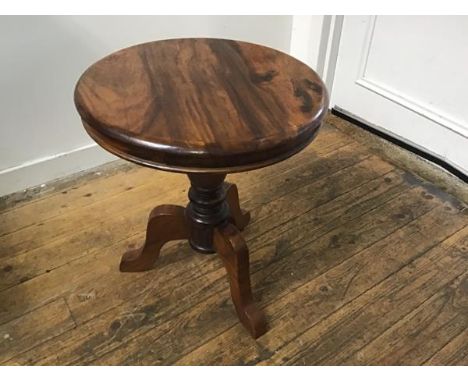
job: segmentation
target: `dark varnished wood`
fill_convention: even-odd
[[[257,168],[285,159],[305,147],[315,136],[328,107],[328,98],[326,90],[318,75],[306,65],[288,55],[273,49],[249,43],[219,39],[192,38],[159,41],[134,46],[114,53],[95,63],[82,75],[75,89],[75,103],[88,133],[104,148],[124,158],[147,166],[182,172],[213,172],[226,173]]]
[[[257,338],[266,332],[267,327],[265,318],[263,312],[257,308],[253,300],[250,281],[249,264],[249,252],[246,244],[240,233],[234,225],[230,224],[226,224],[214,229],[214,246],[217,252],[221,257],[226,268],[230,284],[231,296],[240,320],[247,329],[253,338]]]
[[[280,161],[298,152],[314,139],[328,107],[328,96],[323,83],[316,73],[306,65],[288,55],[273,49],[245,42],[217,39],[194,38],[159,41],[134,46],[109,55],[88,68],[79,80],[75,89],[75,103],[87,131],[94,140],[107,150],[128,160],[151,167],[188,174],[190,181],[189,202],[186,208],[168,205],[155,208],[150,215],[145,242],[142,248],[127,252],[122,259],[119,270],[126,272],[148,270],[152,267],[163,245],[170,240],[188,239],[192,248],[201,253],[220,253],[229,276],[232,298],[240,320],[255,339],[266,332],[265,317],[253,304],[249,271],[249,252],[240,232],[249,223],[250,214],[241,210],[237,187],[224,182],[227,173],[255,169]]]
[[[242,210],[240,206],[238,190],[236,185],[232,183],[224,182],[225,188],[226,198],[229,208],[229,212],[230,220],[238,229],[242,231],[246,227],[250,221],[250,212]]]
[[[189,241],[192,248],[202,253],[214,253],[213,242],[213,231],[215,227],[227,221],[229,214],[229,208],[226,199],[226,190],[223,184],[226,174],[189,174],[191,185],[189,192],[189,203],[186,209],[186,213],[190,226],[191,231]]]
[[[161,249],[164,244],[172,240],[189,239],[190,231],[185,214],[185,208],[173,205],[162,205],[153,209],[150,214],[148,223],[145,243],[141,248],[129,251],[124,254],[120,264],[120,271],[125,272],[135,272],[148,270],[152,268],[159,255]]]
[[[139,272],[151,269],[159,255],[162,246],[169,241],[174,240],[188,239],[192,248],[201,253],[217,253],[221,256],[229,277],[231,294],[236,310],[240,320],[255,339],[266,332],[266,323],[263,313],[254,305],[251,290],[249,268],[249,251],[239,231],[247,225],[250,219],[250,214],[241,210],[236,185],[224,182],[226,175],[222,174],[189,174],[191,184],[189,195],[190,202],[185,209],[181,206],[163,205],[155,208],[150,214],[145,243],[140,249],[132,250],[124,254],[120,264],[120,271],[125,272]]]
[[[170,241],[175,240],[190,239],[196,241],[192,246],[198,251],[204,253],[214,253],[212,242],[214,223],[206,223],[208,227],[202,225],[202,232],[201,234],[195,225],[197,221],[192,225],[186,214],[186,209],[180,206],[170,205],[162,205],[153,209],[149,217],[145,242],[143,246],[138,249],[130,250],[123,255],[120,265],[121,272],[135,272],[148,270],[152,268],[159,255],[161,249],[164,244]],[[227,216],[223,216],[221,222],[223,222],[227,219],[235,225],[239,230],[243,230],[248,224],[250,220],[250,213],[242,210],[240,206],[237,188],[235,184],[225,182],[221,184],[223,198],[225,197],[228,208],[227,212]],[[198,245],[196,240],[200,240],[200,236],[209,242],[209,249],[198,243]],[[215,177],[215,183],[220,179],[224,179],[224,177]],[[208,231],[208,235],[203,234],[203,230]]]

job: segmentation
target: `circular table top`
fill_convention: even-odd
[[[126,48],[101,59],[86,70],[77,83],[75,90],[75,103],[87,132],[105,149],[124,158],[150,167],[183,172],[233,172],[254,169],[285,159],[304,148],[315,136],[328,108],[328,96],[324,84],[316,73],[306,65],[286,54],[260,45],[224,39],[192,38],[157,41]]]

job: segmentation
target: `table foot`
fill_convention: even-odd
[[[143,247],[126,252],[123,256],[120,265],[120,271],[125,272],[134,272],[145,271],[151,269],[159,255],[161,249],[164,244],[173,240],[189,239],[190,231],[185,214],[185,208],[180,206],[172,205],[162,205],[153,209],[150,214],[147,226],[146,239]]]
[[[246,227],[250,221],[251,216],[249,212],[245,211],[240,208],[239,196],[237,187],[235,184],[224,182],[225,191],[226,195],[226,200],[229,206],[230,220],[235,224],[238,229],[242,231]]]
[[[150,215],[147,227],[146,238],[143,247],[125,253],[120,264],[120,272],[138,272],[152,269],[163,245],[169,241],[187,239],[195,250],[202,253],[212,253],[216,252],[221,256],[229,278],[231,296],[240,321],[247,329],[253,338],[258,338],[266,332],[266,322],[263,312],[256,307],[253,300],[250,281],[249,266],[249,252],[240,230],[246,227],[250,219],[250,214],[240,209],[238,191],[236,185],[224,182],[225,175],[199,174],[189,174],[191,185],[189,192],[190,202],[186,208],[173,205],[164,205],[154,208]]]
[[[265,317],[262,311],[254,304],[251,289],[249,267],[249,252],[245,242],[237,228],[231,224],[227,224],[214,229],[214,248],[221,257],[226,268],[230,284],[231,296],[240,320],[250,333],[253,338],[257,338],[264,334],[267,328]]]

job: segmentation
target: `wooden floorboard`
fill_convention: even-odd
[[[0,215],[0,364],[128,364],[139,365],[236,364],[364,365],[467,364],[468,291],[468,212],[463,202],[376,155],[370,148],[331,126],[326,126],[311,146],[291,159],[261,170],[229,176],[239,187],[242,206],[251,211],[252,221],[244,234],[250,249],[252,283],[256,300],[266,313],[270,331],[255,342],[239,324],[231,302],[225,272],[218,257],[195,254],[185,242],[168,243],[153,271],[127,275],[118,272],[119,255],[142,242],[148,212],[156,205],[165,203],[186,204],[187,180],[182,176],[134,166],[122,166],[122,170],[56,185],[55,190],[24,201],[4,202]]]
[[[464,366],[468,365],[468,328],[464,328],[466,329],[458,335],[458,336],[451,340],[437,352],[428,359],[423,365],[441,366],[452,365]]]
[[[55,268],[91,252],[97,252],[115,243],[116,238],[123,240],[144,231],[148,213],[155,203],[186,203],[187,180],[179,175],[159,172],[154,181],[142,190],[136,188],[109,198],[101,199],[90,205],[61,214],[53,218],[38,222],[33,226],[0,237],[0,258],[12,269],[1,281],[0,289],[4,289],[19,281],[23,282],[40,274]],[[340,148],[343,143],[336,139],[336,134],[326,134],[322,140],[332,139],[336,142],[315,150],[321,152],[320,157],[313,151],[303,153],[291,159],[290,167],[285,167],[285,162],[278,164],[279,170],[284,167],[286,172],[305,168],[304,157],[308,157],[307,171],[300,172],[304,178],[313,171],[316,180],[354,163],[370,155],[354,144],[345,143],[348,147]],[[296,177],[271,184],[266,181],[280,178],[280,174],[271,166],[256,174],[257,181],[265,180],[266,186],[262,192],[255,192],[258,188],[258,183],[249,181],[252,177],[233,176],[241,189],[241,196],[247,195],[244,205],[250,209],[303,184],[300,177]],[[0,222],[0,227],[9,226],[5,217]],[[23,261],[26,257],[35,261]],[[23,212],[25,222],[28,214]],[[50,209],[58,207],[52,203]],[[253,200],[247,197],[253,194]],[[253,187],[254,191],[248,193]]]

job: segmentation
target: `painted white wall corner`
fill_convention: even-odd
[[[26,162],[18,166],[13,167],[0,171],[0,195],[5,195],[23,190],[33,186],[39,186],[55,179],[63,177],[74,173],[92,168],[117,159],[119,158],[104,150],[95,143],[92,143],[76,149]]]

